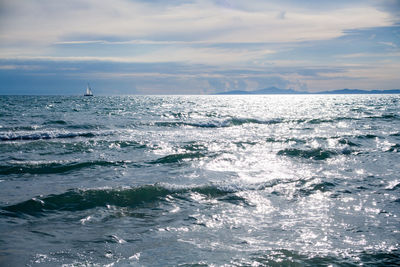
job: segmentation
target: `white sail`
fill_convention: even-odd
[[[83,95],[88,96],[93,96],[93,94],[89,84],[87,86],[86,93]]]

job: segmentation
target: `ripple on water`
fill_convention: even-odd
[[[104,97],[0,96],[0,228],[5,229],[0,238],[2,249],[0,263],[17,266],[30,265],[157,266],[224,266],[309,266],[348,265],[395,266],[399,260],[399,180],[397,166],[399,162],[400,104],[397,96],[308,95],[304,96],[138,96]]]

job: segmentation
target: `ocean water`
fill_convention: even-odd
[[[118,97],[0,96],[0,266],[360,266],[394,266],[400,262],[400,95],[276,95],[272,96],[134,96]]]

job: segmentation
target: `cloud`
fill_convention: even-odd
[[[379,42],[379,44],[382,44],[390,47],[397,48],[397,45],[395,43],[391,42]]]
[[[400,52],[395,52],[391,53],[360,53],[346,54],[338,55],[335,57],[342,58],[389,58],[387,57],[392,58],[400,57]]]
[[[64,1],[42,0],[33,1],[27,0],[2,2],[3,13],[0,19],[0,58],[48,58],[52,57],[56,60],[95,60],[129,62],[179,62],[209,64],[226,64],[243,63],[265,64],[265,58],[278,51],[270,47],[274,43],[281,44],[279,49],[290,44],[320,40],[330,40],[348,34],[347,30],[391,25],[391,18],[389,14],[372,6],[357,3],[353,6],[339,0],[339,5],[329,6],[333,10],[328,10],[326,5],[310,5],[306,8],[294,1],[253,1],[249,2],[221,0],[167,1],[148,1],[114,0],[112,4],[105,0],[79,0]],[[233,43],[244,46],[232,47]]]
[[[121,0],[113,0],[112,5],[107,0],[61,1],[41,0],[35,1],[21,0],[19,1],[9,1],[3,4],[9,13],[1,18],[2,29],[0,35],[3,42],[11,43],[24,42],[39,44],[48,44],[60,42],[79,42],[81,38],[89,36],[96,37],[101,36],[110,38],[161,41],[198,41],[218,43],[291,42],[327,39],[342,36],[345,29],[385,26],[390,25],[390,15],[371,6],[363,6],[347,7],[330,11],[326,10],[318,12],[302,9],[297,6],[286,6],[284,11],[278,3],[266,5],[259,1],[255,1],[260,9],[256,10],[247,10],[243,8],[233,8],[224,2],[202,1],[196,1],[167,5],[158,3]]]
[[[398,0],[376,0],[371,2],[379,9],[385,12],[387,12],[391,14],[391,20],[393,24],[398,24],[400,21],[400,4]]]
[[[193,47],[187,46],[181,47],[169,46],[152,50],[145,53],[132,56],[51,56],[10,56],[8,57],[3,55],[3,59],[37,60],[70,61],[100,61],[119,62],[132,63],[139,62],[143,63],[166,62],[181,62],[199,64],[222,65],[251,62],[274,53],[274,50],[262,49],[230,48],[200,47]]]
[[[0,73],[5,88],[8,81],[14,85],[25,78],[43,88],[47,87],[46,78],[52,84],[59,84],[57,77],[64,83],[76,86],[86,79],[97,80],[110,87],[121,87],[115,92],[180,93],[201,93],[235,89],[252,90],[273,86],[288,88],[318,90],[348,87],[369,88],[379,81],[388,89],[398,81],[397,74],[389,68],[399,66],[398,44],[399,27],[395,24],[398,18],[390,9],[395,10],[396,1],[384,0],[375,1],[353,0],[322,1],[312,0],[303,1],[287,0],[253,1],[229,0],[173,0],[169,1],[151,0],[73,0],[65,1],[43,0],[28,0],[10,1],[0,0]],[[381,67],[374,75],[372,66]]]
[[[6,64],[4,65],[0,65],[0,70],[29,70],[27,71],[36,70],[40,70],[43,68],[39,65],[32,65],[10,64]]]
[[[400,82],[397,71],[400,67],[398,62],[378,62],[376,66],[372,65],[341,63],[322,66],[306,67],[300,63],[296,66],[291,65],[283,66],[245,66],[241,67],[237,65],[226,66],[185,63],[137,63],[113,61],[88,61],[84,60],[76,61],[71,60],[67,61],[46,60],[43,58],[26,60],[18,59],[0,60],[0,93],[39,93],[43,94],[54,92],[55,87],[62,94],[80,94],[88,79],[96,89],[96,94],[199,94],[220,92],[230,90],[253,90],[265,88],[272,86],[302,90],[316,91],[343,88],[379,89],[394,89]]]

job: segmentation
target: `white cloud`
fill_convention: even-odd
[[[64,1],[42,0],[34,1],[20,0],[3,3],[9,13],[1,19],[0,41],[9,43],[24,42],[46,44],[61,42],[79,42],[83,38],[101,36],[125,39],[173,41],[194,41],[223,43],[228,42],[291,42],[334,38],[342,35],[344,30],[348,29],[383,26],[391,25],[389,14],[368,6],[338,9],[331,11],[320,11],[300,9],[292,6],[285,6],[286,11],[277,5],[272,5],[259,4],[260,10],[233,9],[229,7],[217,5],[210,1],[198,1],[177,5],[161,5],[157,3],[120,0],[108,1],[104,0]]]
[[[393,52],[389,53],[385,52],[387,53],[359,53],[345,54],[335,56],[338,58],[379,58],[396,57],[400,57],[400,52]]]
[[[17,64],[19,65],[13,64],[3,64],[5,65],[0,65],[0,70],[26,70],[30,71],[35,70],[39,70],[44,69],[39,65],[25,65]]]
[[[121,62],[131,63],[180,62],[194,64],[225,65],[234,63],[239,64],[249,63],[274,53],[274,50],[262,49],[251,49],[251,50],[244,48],[240,49],[234,48],[193,47],[187,46],[182,46],[178,48],[174,46],[166,46],[134,56],[20,56],[14,55],[8,56],[5,54],[0,52],[0,57],[4,59],[35,60],[69,61],[98,61]]]
[[[190,63],[209,64],[213,65],[215,64],[222,65],[236,63],[245,63],[266,56],[275,52],[271,50],[261,49],[240,49],[218,48],[203,47],[199,48],[187,47],[181,47],[178,49],[168,47],[170,48],[164,48],[141,56],[137,56],[135,59],[140,62],[183,62]]]
[[[379,44],[381,44],[392,47],[393,48],[397,48],[397,45],[392,42],[379,42]]]

